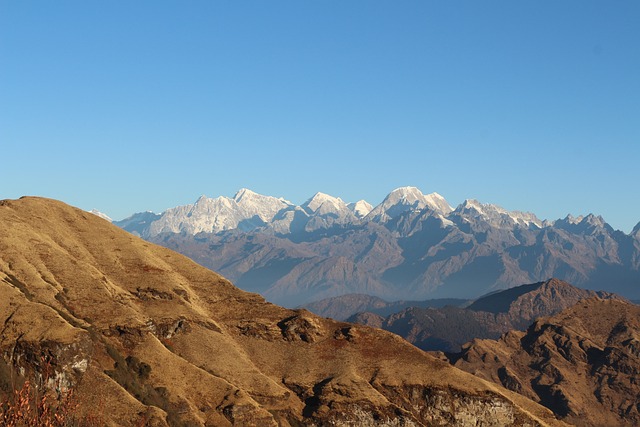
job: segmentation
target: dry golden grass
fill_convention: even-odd
[[[427,420],[414,406],[427,406],[420,394],[425,391],[447,391],[447,396],[467,396],[480,403],[487,395],[530,425],[560,425],[547,409],[496,385],[484,381],[437,360],[390,333],[320,318],[308,312],[288,310],[265,302],[260,296],[239,290],[217,274],[172,251],[141,240],[95,216],[58,202],[37,197],[0,202],[0,326],[0,350],[7,351],[17,346],[24,358],[44,349],[56,354],[56,375],[63,375],[71,384],[80,405],[74,412],[80,422],[102,404],[106,426],[130,426],[142,422],[150,426],[304,425],[313,422],[326,424],[353,415],[357,408],[383,418],[401,415],[407,420]],[[31,414],[38,404],[30,400]],[[15,399],[12,408],[20,407]]]

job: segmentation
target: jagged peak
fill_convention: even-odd
[[[613,229],[606,222],[602,216],[590,213],[589,215],[575,217],[569,214],[563,219],[557,220],[554,224],[560,227],[570,227],[576,230],[581,230],[581,232],[586,232],[591,233],[603,230],[611,232]]]
[[[371,210],[368,216],[371,220],[384,222],[399,215],[409,211],[418,211],[427,208],[442,214],[447,215],[453,210],[443,197],[437,193],[432,193],[428,195],[423,194],[417,187],[407,186],[397,188],[390,192],[380,204]]]
[[[489,212],[493,212],[501,214],[507,214],[510,212],[500,206],[494,204],[484,203],[481,202],[476,199],[466,199],[456,210],[460,211],[471,210],[476,210],[479,214],[484,215],[488,214]]]
[[[277,202],[290,206],[294,205],[287,200],[281,197],[268,196],[258,193],[246,188],[242,188],[237,191],[233,198],[236,203],[241,204],[254,202],[255,203],[266,202],[270,203]]]
[[[192,206],[197,210],[202,208],[209,209],[212,207],[210,206],[222,205],[231,208],[238,205],[234,199],[225,196],[221,196],[214,198],[208,197],[202,194]]]
[[[436,192],[433,192],[425,196],[427,202],[427,206],[439,211],[444,214],[448,214],[454,210],[451,206],[446,200],[443,196]]]
[[[348,206],[359,207],[365,207],[371,209],[373,206],[365,200],[363,199],[356,202],[349,203]]]
[[[240,202],[244,197],[252,198],[256,196],[262,196],[257,193],[256,193],[249,189],[245,188],[241,188],[241,189],[237,191],[233,198],[236,202]]]
[[[575,217],[571,214],[567,214],[567,216],[562,220],[570,224],[579,224],[584,218],[584,216],[580,215],[576,217]]]
[[[606,223],[603,217],[601,216],[590,213],[585,217],[584,217],[582,221],[588,223],[588,224],[600,227],[604,226]]]
[[[424,199],[425,195],[416,187],[410,186],[405,186],[394,189],[390,192],[385,199],[403,200],[412,201]]]
[[[513,223],[528,226],[534,225],[540,228],[544,227],[545,223],[538,218],[535,214],[529,212],[515,211],[510,211],[498,205],[486,203],[482,203],[475,199],[466,199],[463,203],[458,206],[455,211],[459,213],[474,211],[481,217],[486,218],[501,218]]]
[[[446,200],[443,196],[436,192],[433,192],[428,194],[425,196],[432,198],[442,200]]]
[[[314,200],[322,200],[320,201],[329,200],[338,200],[342,201],[339,197],[335,197],[323,192],[317,192],[306,202],[310,202]]]
[[[476,199],[465,199],[461,205],[459,206],[462,208],[471,208],[482,209],[482,207],[486,205],[480,202]]]
[[[315,212],[323,206],[326,207],[330,206],[336,210],[341,210],[347,207],[344,201],[338,197],[335,197],[318,191],[315,195],[305,202],[302,206],[306,211]]]
[[[335,197],[325,193],[319,191],[315,194],[308,200],[302,206],[308,206],[314,204],[321,204],[325,202],[329,202],[341,204],[344,203],[340,197]]]
[[[349,204],[347,206],[356,217],[361,218],[365,217],[373,208],[371,204],[364,200],[360,200]]]
[[[207,209],[214,205],[221,204],[227,206],[235,205],[235,200],[225,196],[220,196],[213,198],[214,197],[209,197],[203,194],[191,205],[187,205],[184,207],[190,207],[197,210],[202,209]],[[180,205],[175,208],[167,209],[169,211],[180,208]]]

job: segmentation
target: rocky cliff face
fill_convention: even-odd
[[[536,321],[526,332],[508,332],[497,341],[487,340],[475,340],[465,346],[462,352],[452,357],[454,365],[478,376],[495,382],[545,405],[567,422],[578,425],[591,426],[634,426],[640,424],[640,385],[638,381],[640,374],[640,307],[620,300],[605,300],[594,298],[581,302],[557,315]]]
[[[34,198],[0,202],[0,378],[5,391],[16,377],[29,378],[43,374],[45,360],[51,370],[49,388],[75,389],[83,411],[99,408],[107,425],[135,425],[141,421],[150,426],[301,425],[520,425],[524,426],[561,425],[547,409],[519,395],[457,369],[418,350],[391,333],[321,318],[303,310],[289,310],[267,303],[259,296],[241,291],[220,276],[171,251],[146,242],[93,215],[50,200]]]

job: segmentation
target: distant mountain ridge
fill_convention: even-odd
[[[300,207],[282,198],[260,195],[247,189],[240,190],[234,197],[200,198],[193,204],[169,209],[161,214],[139,213],[114,224],[155,243],[171,248],[228,277],[244,289],[260,293],[271,301],[288,306],[294,306],[325,298],[352,293],[368,294],[386,299],[422,300],[436,298],[474,298],[489,292],[556,277],[582,287],[617,292],[629,298],[640,298],[640,223],[630,235],[614,229],[600,217],[592,214],[550,221],[540,219],[533,213],[509,211],[498,206],[469,199],[454,209],[438,193],[424,194],[416,187],[402,187],[393,191],[375,208],[365,201],[350,203],[323,193],[317,193]]]
[[[378,316],[388,316],[411,307],[428,308],[440,308],[448,305],[453,306],[460,307],[471,302],[470,300],[447,298],[443,299],[433,299],[418,301],[410,301],[404,300],[389,302],[377,297],[364,294],[346,294],[339,296],[325,299],[306,304],[302,307],[318,315],[342,321],[346,320],[359,313],[367,313],[374,314]]]
[[[212,198],[202,195],[194,203],[168,209],[148,224],[146,228],[131,230],[146,238],[154,237],[162,233],[179,233],[196,234],[201,232],[214,233],[231,230],[249,231],[255,229],[269,229],[281,233],[299,231],[299,223],[303,223],[305,231],[312,231],[318,228],[325,228],[338,224],[358,224],[362,220],[382,223],[390,220],[404,213],[422,210],[427,208],[443,215],[449,214],[453,209],[442,196],[436,193],[425,195],[415,187],[401,187],[393,191],[375,208],[364,199],[348,204],[338,197],[319,192],[302,204],[298,206],[282,198],[261,195],[245,188],[241,189],[231,198],[224,196]],[[128,224],[134,216],[113,223],[128,230]]]
[[[580,289],[558,279],[551,279],[544,282],[518,286],[481,297],[465,307],[451,305],[426,307],[412,306],[385,317],[372,316],[371,313],[359,313],[346,320],[380,328],[396,333],[423,350],[459,351],[460,346],[474,339],[496,338],[510,330],[524,330],[537,318],[556,314],[582,300],[590,298],[611,299],[622,299],[617,295],[605,292]],[[313,309],[313,303],[308,308]]]

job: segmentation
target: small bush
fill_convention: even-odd
[[[78,407],[72,391],[60,395],[54,398],[50,393],[42,392],[29,381],[26,381],[20,389],[14,390],[12,396],[0,405],[0,425],[10,427],[61,427],[86,425],[75,417]]]
[[[26,380],[21,387],[17,387],[5,394],[5,398],[0,401],[0,426],[7,427],[85,427],[104,426],[102,416],[92,413],[80,414],[80,404],[73,389],[62,392],[57,392],[47,389],[44,385],[48,382],[51,365],[47,362],[44,367],[44,374],[41,381],[36,383]]]

